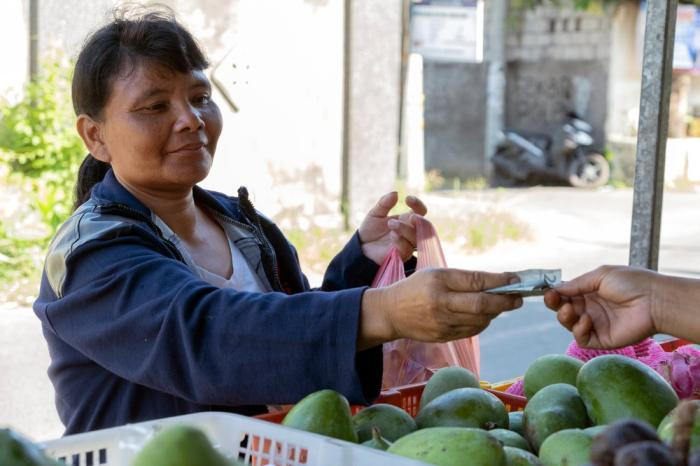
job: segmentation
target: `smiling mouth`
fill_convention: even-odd
[[[205,144],[201,143],[192,143],[194,144],[190,144],[183,146],[182,146],[172,151],[173,153],[180,152],[193,151],[197,151],[203,148]]]

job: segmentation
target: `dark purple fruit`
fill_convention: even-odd
[[[614,459],[614,466],[676,466],[677,463],[672,452],[668,446],[658,441],[643,441],[629,444],[616,451]]]
[[[616,421],[608,426],[604,431],[594,437],[590,455],[591,463],[595,466],[613,466],[616,452],[626,445],[637,442],[646,441],[660,442],[657,434],[650,424],[640,420],[630,418]]]
[[[700,466],[700,450],[695,450],[694,452],[689,455],[687,462],[687,466]]]

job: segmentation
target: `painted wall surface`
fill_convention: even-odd
[[[214,167],[203,186],[233,194],[240,185],[247,185],[255,205],[262,211],[280,221],[286,227],[295,226],[306,227],[309,221],[324,225],[340,223],[343,54],[343,10],[341,1],[316,1],[294,0],[282,2],[266,0],[262,1],[240,1],[232,7],[230,38],[222,45],[213,43],[211,47],[219,52],[213,62],[220,69],[222,86],[227,89],[239,111],[235,113],[219,95],[218,101],[224,113],[224,131],[221,138]],[[205,18],[216,16],[215,10],[202,13]]]
[[[350,22],[350,81],[347,135],[348,145],[349,216],[351,225],[357,226],[381,195],[394,189],[397,170],[399,139],[399,115],[401,55],[401,0],[351,1]]]
[[[611,19],[601,14],[576,11],[571,8],[541,7],[526,13],[519,24],[508,26],[506,53],[508,59],[506,98],[506,127],[555,135],[568,108],[576,109],[593,125],[595,138],[604,145],[607,111],[607,95],[610,53],[610,39]],[[446,179],[457,177],[464,180],[485,175],[485,158],[483,146],[485,118],[486,63],[467,66],[461,64],[425,63],[425,82],[426,168],[439,170]],[[484,58],[488,61],[488,42]]]
[[[453,63],[433,63],[424,63],[425,123],[425,170],[437,170],[445,177],[458,177],[464,179],[484,173],[484,143],[486,96],[485,92],[486,86],[487,68],[481,64]]]
[[[223,111],[224,126],[214,166],[203,186],[233,194],[240,185],[246,185],[257,207],[286,226],[305,226],[312,222],[324,226],[340,224],[342,169],[344,41],[344,0],[165,0],[202,45],[213,65],[210,72],[239,110],[235,112],[218,89],[214,96]],[[394,189],[398,145],[401,0],[352,2],[352,73],[351,80],[349,192],[353,227],[376,200],[378,192]],[[40,50],[59,49],[70,57],[75,57],[88,33],[103,24],[122,3],[111,0],[42,0],[39,5]],[[17,25],[15,37],[27,37],[19,9],[27,7],[28,1],[13,0],[14,19],[5,21]],[[1,84],[10,79],[4,72]]]
[[[0,74],[0,94],[14,100],[20,96],[22,87],[28,76],[28,44],[18,39],[28,37],[28,10],[22,0],[6,0],[3,4],[3,11],[0,15],[0,48],[3,64],[3,70]]]

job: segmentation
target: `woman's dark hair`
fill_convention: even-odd
[[[172,11],[166,7],[144,8],[125,7],[115,13],[113,19],[88,37],[77,59],[72,82],[72,100],[76,115],[84,114],[98,120],[110,96],[114,80],[120,76],[128,75],[142,61],[152,62],[181,73],[206,69],[209,64],[203,53],[190,33],[176,20]],[[110,166],[88,154],[81,164],[75,190],[74,210],[89,198],[92,187],[104,178]]]

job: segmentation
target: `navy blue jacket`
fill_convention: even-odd
[[[48,374],[55,388],[57,410],[68,434],[175,415],[211,410],[256,414],[264,411],[263,404],[289,404],[316,390],[330,388],[344,394],[352,403],[368,403],[379,395],[382,370],[381,346],[356,353],[356,343],[362,294],[377,271],[377,265],[362,254],[357,233],[330,264],[320,290],[310,290],[292,246],[272,222],[256,214],[242,189],[237,199],[194,187],[195,201],[221,219],[242,225],[254,234],[266,276],[275,292],[253,293],[217,288],[197,277],[152,220],[152,213],[120,184],[110,170],[104,180],[95,186],[90,199],[60,228],[49,249],[34,312],[41,320],[51,359]]]

